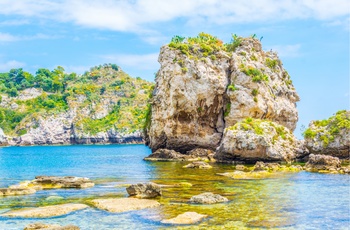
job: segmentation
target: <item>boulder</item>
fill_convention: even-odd
[[[144,159],[144,160],[153,161],[185,161],[188,157],[187,155],[179,153],[174,150],[163,149],[159,149],[153,153]]]
[[[161,186],[155,183],[151,182],[147,183],[140,183],[132,185],[126,188],[127,191],[130,196],[135,196],[139,198],[153,198],[162,195]]]
[[[305,166],[306,169],[309,170],[335,170],[341,166],[341,163],[338,157],[334,157],[326,155],[322,155],[318,154],[317,155],[313,154],[309,154],[309,159]]]
[[[207,193],[204,193],[194,196],[191,197],[189,202],[191,203],[204,204],[210,204],[226,202],[228,201],[228,199],[220,195],[211,193],[209,192],[205,192]]]
[[[148,208],[153,208],[161,205],[157,201],[145,199],[129,198],[119,198],[113,199],[115,198],[112,199],[98,199],[92,200],[92,204],[96,207],[107,211],[117,213],[121,212],[125,212],[134,210],[138,210]]]
[[[180,224],[178,225],[185,224],[194,224],[199,222],[203,219],[207,217],[207,215],[205,215],[199,214],[195,212],[186,212],[184,213],[179,215],[174,218],[161,221],[162,223],[167,224]]]
[[[48,206],[33,208],[25,208],[11,211],[1,214],[0,216],[7,217],[12,217],[31,218],[47,218],[57,216],[61,216],[72,212],[75,211],[83,209],[88,208],[88,206],[84,204],[76,204],[70,203],[68,204],[64,204]]]
[[[296,139],[289,129],[272,121],[248,118],[240,122],[239,122],[225,130],[221,143],[217,150],[217,152],[214,156],[215,159],[220,162],[231,162],[237,160],[249,163],[253,163],[257,161],[268,161],[291,162],[295,157]]]
[[[183,154],[174,150],[163,149],[159,149],[144,159],[144,160],[153,161],[200,161],[198,160],[207,161],[214,161],[214,153],[212,150],[200,148],[197,148],[190,151],[189,151],[185,154]]]
[[[193,162],[182,167],[185,168],[197,168],[204,169],[208,169],[212,168],[212,166],[205,162],[198,161],[194,162]]]
[[[33,224],[29,224],[23,229],[26,230],[78,230],[81,229],[77,226],[72,225],[62,226],[57,224],[53,224],[37,223],[31,223]]]
[[[338,112],[333,116],[324,120],[311,121],[308,128],[303,133],[305,140],[305,145],[311,154],[323,154],[332,156],[337,157],[341,159],[350,159],[350,111],[343,110]]]

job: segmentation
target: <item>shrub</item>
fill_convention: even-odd
[[[232,83],[228,86],[228,90],[232,91],[236,91],[237,89],[233,83]]]

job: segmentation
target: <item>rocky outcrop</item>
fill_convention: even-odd
[[[194,196],[191,197],[189,202],[191,203],[204,204],[210,204],[226,202],[228,201],[228,199],[218,194],[214,194],[209,192],[205,192],[207,193],[204,193]]]
[[[35,179],[28,184],[29,187],[34,187],[38,186],[43,188],[41,189],[60,188],[79,188],[77,189],[92,187],[94,186],[94,183],[88,178],[82,177],[64,176],[66,177],[48,176],[36,176]]]
[[[309,157],[309,159],[305,166],[306,169],[310,171],[324,170],[328,170],[335,171],[341,166],[341,162],[340,162],[339,158],[325,155],[320,155],[310,154]]]
[[[325,120],[312,121],[307,129],[303,132],[305,139],[305,144],[308,149],[310,153],[317,154],[322,154],[329,155],[343,159],[349,159],[350,155],[350,111],[339,111],[333,116]]]
[[[160,203],[154,200],[145,199],[129,198],[119,198],[115,199],[98,199],[92,200],[92,204],[96,207],[107,211],[117,213],[143,209],[149,208],[153,208],[161,205],[160,204]]]
[[[255,162],[260,160],[269,161],[282,161],[289,162],[295,158],[296,140],[293,134],[285,127],[274,122],[257,119],[248,118],[226,129],[220,145],[215,156],[215,159],[220,162],[232,162],[236,160],[248,162]]]
[[[32,194],[39,190],[48,189],[72,188],[80,189],[92,187],[95,185],[89,178],[68,176],[64,177],[50,176],[37,176],[34,180],[30,181],[25,181],[18,183],[20,184],[11,185],[7,188],[0,188],[0,196],[24,195]]]
[[[175,39],[168,45],[162,47],[158,60],[161,65],[156,77],[156,83],[151,104],[151,118],[147,128],[147,143],[153,151],[163,148],[177,151],[184,154],[196,148],[201,148],[215,150],[223,140],[224,130],[248,117],[266,119],[273,121],[294,131],[298,118],[296,103],[299,99],[288,74],[284,69],[275,52],[263,52],[260,42],[253,38],[238,38],[231,44],[224,46],[221,41],[210,35],[201,33],[197,38]],[[267,155],[272,160],[283,160],[293,156],[288,153],[281,157],[272,149]]]
[[[17,210],[10,211],[2,214],[0,216],[7,217],[13,217],[32,218],[45,218],[57,216],[61,216],[72,212],[75,211],[83,209],[88,208],[88,206],[84,204],[60,204],[62,205],[57,205],[47,206],[35,208],[25,208]]]
[[[126,188],[127,191],[130,196],[134,196],[140,198],[154,198],[162,195],[161,186],[155,183],[151,182],[147,183],[140,183],[132,185]]]
[[[177,224],[181,225],[194,224],[201,221],[203,219],[207,217],[207,215],[197,214],[199,213],[193,212],[186,212],[184,213],[179,215],[173,218],[161,221],[162,223],[167,224]]]
[[[78,230],[81,229],[77,226],[72,225],[62,226],[57,224],[53,224],[37,223],[32,223],[34,224],[29,224],[23,229],[26,230]]]

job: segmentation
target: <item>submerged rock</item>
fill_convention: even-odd
[[[197,168],[204,169],[208,169],[212,168],[212,166],[205,162],[198,161],[194,162],[193,162],[182,167],[185,168]]]
[[[217,175],[219,175],[229,177],[233,179],[244,180],[252,180],[263,179],[272,178],[276,177],[276,174],[274,174],[264,170],[265,171],[252,171],[248,172],[238,171],[221,173],[217,173]]]
[[[312,121],[309,125],[308,129],[305,130],[303,134],[305,139],[305,144],[309,151],[314,154],[323,154],[341,158],[342,159],[349,159],[350,155],[350,111],[341,110],[343,111],[339,111],[334,115],[327,119],[323,120]]]
[[[296,140],[293,134],[285,127],[274,122],[257,119],[248,118],[243,121],[236,123],[235,125],[225,129],[224,135],[221,143],[217,150],[217,152],[214,157],[220,162],[230,162],[236,160],[241,160],[247,162],[255,162],[260,160],[269,161],[283,161],[288,162],[292,161],[295,157]]]
[[[205,192],[207,193],[204,193],[194,196],[191,197],[189,202],[191,203],[204,204],[210,204],[226,202],[228,201],[228,199],[220,195],[211,193],[209,192]]]
[[[305,166],[306,169],[309,170],[330,170],[334,171],[338,169],[341,165],[339,158],[325,155],[320,155],[310,154],[309,157],[309,159]]]
[[[0,188],[0,196],[7,196],[22,195],[26,195],[35,193],[36,191],[35,189],[27,188]]]
[[[48,206],[33,208],[25,208],[17,210],[10,211],[2,214],[0,216],[7,217],[13,217],[32,218],[45,218],[64,215],[72,212],[75,211],[83,209],[88,208],[88,206],[84,204],[75,204],[71,203],[69,204],[65,204]]]
[[[161,221],[162,223],[167,224],[194,224],[201,221],[203,219],[207,217],[207,215],[197,214],[199,213],[193,212],[186,212],[184,213],[179,215],[174,218]]]
[[[98,199],[92,200],[92,204],[96,207],[110,212],[114,212],[116,213],[142,209],[155,207],[160,206],[160,203],[154,200],[143,199],[131,198],[117,198],[115,199]]]
[[[23,229],[26,230],[78,230],[81,229],[77,226],[72,225],[62,226],[57,224],[53,224],[37,223],[31,223],[33,224],[29,224]]]
[[[163,195],[162,194],[161,190],[161,186],[155,183],[151,182],[147,183],[140,183],[132,185],[126,188],[127,191],[130,196],[135,196],[139,198],[152,198]]]

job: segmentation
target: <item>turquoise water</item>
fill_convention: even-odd
[[[174,217],[186,211],[194,211],[210,216],[198,225],[180,227],[190,229],[350,229],[350,198],[349,175],[322,174],[305,172],[293,173],[286,173],[277,178],[261,180],[236,180],[216,175],[223,172],[232,171],[232,165],[213,164],[213,169],[182,169],[184,163],[164,162],[146,162],[141,159],[150,154],[150,150],[142,145],[106,145],[104,146],[66,146],[44,147],[16,147],[0,148],[0,187],[5,187],[26,180],[32,180],[36,175],[75,176],[88,177],[95,181],[96,187],[81,190],[69,189],[43,190],[31,195],[0,198],[0,213],[17,208],[54,204],[53,200],[46,200],[51,196],[59,196],[64,198],[62,202],[73,202],[88,203],[89,199],[100,197],[126,197],[125,184],[152,181],[162,184],[173,184],[181,182],[191,183],[193,187],[183,188],[165,188],[162,197],[157,200],[163,205],[158,208],[115,214],[99,210],[92,207],[63,216],[45,219],[0,218],[0,229],[23,229],[26,224],[36,222],[55,223],[63,225],[72,224],[78,225],[82,229],[157,229],[168,228],[173,229],[179,226],[174,226],[161,224],[160,220]],[[192,196],[203,192],[214,192],[225,196],[231,201],[225,204],[207,205],[192,205],[187,203],[188,199]]]

